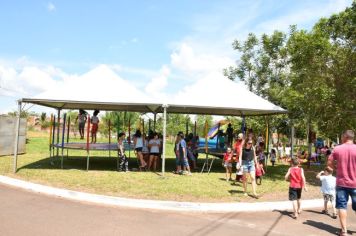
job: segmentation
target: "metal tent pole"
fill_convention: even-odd
[[[155,133],[156,129],[156,113],[154,113],[154,117],[153,126],[153,130]]]
[[[55,149],[54,145],[55,141],[55,131],[56,121],[56,117],[54,114],[53,118],[52,133],[52,142],[51,151],[52,153],[50,163],[51,161],[51,165],[54,165],[53,158],[54,160],[55,153]]]
[[[291,158],[293,158],[294,153],[293,148],[294,150],[294,141],[295,129],[293,124],[292,123],[291,132]]]
[[[90,156],[89,147],[89,140],[90,126],[91,122],[90,121],[90,116],[88,113],[87,124],[87,142],[86,146],[87,154],[87,172],[89,169],[89,160]]]
[[[52,152],[52,140],[53,124],[53,114],[51,114],[50,123],[50,128],[49,143],[49,148],[50,155],[49,157],[51,161],[52,158],[52,154],[51,156]]]
[[[67,131],[67,136],[66,143],[68,144],[69,143],[70,131],[71,121],[70,116],[68,116],[68,120],[67,124],[68,128]],[[69,150],[67,147],[67,159],[69,155]]]
[[[61,167],[63,170],[63,164],[64,148],[65,135],[66,117],[66,113],[64,113],[63,120],[62,131],[62,135],[61,150]]]
[[[111,156],[111,123],[110,118],[108,122],[108,127],[109,141],[109,159]]]
[[[18,149],[19,137],[20,127],[21,111],[21,107],[22,103],[19,99],[18,104],[18,112],[17,116],[16,131],[15,139],[14,150],[14,155],[13,172],[16,173],[17,171],[17,159]]]
[[[163,136],[162,156],[162,176],[164,176],[165,170],[165,165],[166,149],[166,123],[167,111],[168,105],[163,105]]]
[[[56,151],[56,155],[57,159],[59,155],[59,147],[60,131],[60,114],[61,110],[59,109],[58,108],[57,117],[57,140]]]

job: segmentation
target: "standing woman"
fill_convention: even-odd
[[[136,130],[136,132],[134,136],[134,144],[136,155],[137,157],[140,162],[140,168],[143,168],[147,166],[147,164],[144,159],[143,156],[142,149],[143,151],[143,138],[140,130]]]
[[[153,137],[154,138],[149,141],[148,146],[150,151],[150,155],[149,160],[148,170],[151,170],[152,164],[153,166],[153,171],[156,171],[158,158],[159,158],[161,143],[160,139],[159,138],[157,133],[154,133]]]
[[[255,172],[255,167],[256,165],[258,169],[257,155],[256,157],[255,149],[253,147],[253,143],[252,139],[248,139],[242,146],[239,156],[239,161],[240,165],[243,170],[243,181],[244,195],[247,196],[247,175],[249,175],[251,179],[252,184],[253,196],[256,198],[258,198],[256,191]]]

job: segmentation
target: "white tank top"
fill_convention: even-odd
[[[136,144],[135,148],[142,148],[143,146],[143,141],[142,137],[137,137],[136,140]]]

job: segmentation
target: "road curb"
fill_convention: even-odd
[[[275,211],[292,210],[292,205],[290,201],[267,202],[245,203],[206,203],[186,202],[166,201],[156,200],[134,199],[93,194],[57,188],[33,183],[5,176],[0,175],[0,183],[20,188],[34,192],[40,193],[72,200],[81,201],[106,205],[113,206],[147,209],[177,211],[194,212],[214,212],[218,213],[229,212],[247,212],[270,211]],[[323,208],[323,199],[314,199],[312,200],[303,200],[302,205],[303,209],[312,208]]]

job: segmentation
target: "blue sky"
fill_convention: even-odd
[[[351,5],[352,0],[279,1],[275,0],[245,1],[230,0],[210,1],[206,0],[152,1],[137,0],[131,1],[35,1],[15,1],[0,2],[0,113],[14,109],[14,99],[26,96],[33,96],[46,90],[48,85],[55,81],[62,81],[74,75],[79,76],[94,69],[99,65],[105,65],[123,79],[131,81],[135,86],[147,92],[152,91],[156,94],[161,94],[182,89],[198,79],[203,79],[207,74],[220,73],[222,68],[232,65],[237,58],[237,54],[231,49],[231,44],[234,39],[244,39],[250,31],[258,34],[271,32],[275,29],[287,31],[290,24],[297,24],[299,28],[310,29],[319,18],[338,12]]]

